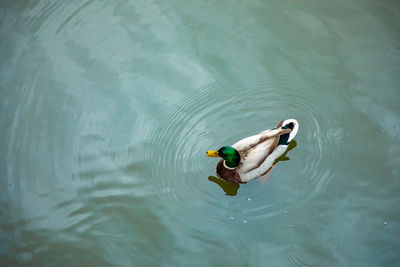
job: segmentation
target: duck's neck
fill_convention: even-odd
[[[237,168],[240,162],[240,156],[239,152],[235,149],[231,148],[234,150],[226,156],[224,158],[223,156],[224,162],[224,166],[229,169],[233,169]]]
[[[237,168],[237,165],[233,167],[229,167],[227,162],[225,159],[223,162],[223,165],[226,169],[233,170]],[[232,165],[233,164],[229,165],[232,166]]]

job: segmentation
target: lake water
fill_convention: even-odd
[[[0,1],[0,261],[2,266],[349,266],[400,266],[400,3],[396,1],[301,1],[295,0],[267,1]],[[216,159],[206,157],[205,153],[276,125],[280,119],[294,118],[299,121],[300,129],[288,152],[267,177],[238,186],[215,179]]]

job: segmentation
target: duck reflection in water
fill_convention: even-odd
[[[220,186],[225,193],[226,195],[233,196],[237,195],[237,191],[239,190],[240,186],[240,184],[224,180],[220,178],[214,176],[210,176],[209,175],[208,180],[215,183]],[[261,184],[264,184],[268,179],[269,174],[273,168],[275,168],[276,164],[281,161],[287,161],[291,159],[285,155],[297,146],[297,141],[293,140],[289,143],[287,151],[281,156],[282,157],[277,158],[269,170],[258,179]]]

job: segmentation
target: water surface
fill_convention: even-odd
[[[94,266],[203,266],[207,265],[260,266],[397,266],[400,258],[400,4],[396,1],[123,1],[116,3],[92,0],[85,2],[51,1],[1,1],[0,17],[0,260],[4,265],[51,266],[89,265]],[[288,153],[269,174],[268,178],[237,186],[224,183],[214,178],[217,160],[205,157],[205,152],[274,126],[280,119],[295,118],[300,122],[300,130]]]

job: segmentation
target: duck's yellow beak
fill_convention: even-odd
[[[212,157],[219,157],[219,155],[218,151],[207,151],[206,154],[207,156]]]

